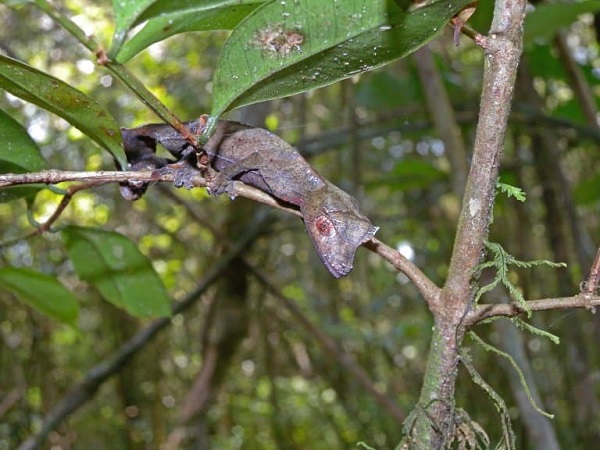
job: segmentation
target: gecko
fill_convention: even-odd
[[[279,200],[299,209],[308,233],[321,260],[332,276],[339,278],[346,275],[352,270],[355,253],[358,247],[372,238],[378,230],[365,215],[360,212],[358,202],[350,195],[320,175],[300,154],[295,148],[278,136],[264,129],[226,120],[218,120],[214,134],[198,149],[206,155],[208,164],[214,171],[214,176],[208,177],[208,191],[215,196],[227,192],[234,196],[233,183],[239,181],[259,189]],[[189,155],[197,155],[196,151],[179,132],[167,124],[147,124],[136,128],[120,129],[127,159],[133,170],[155,170],[174,163],[195,165]],[[121,185],[121,193],[127,199],[134,200],[142,196],[148,183],[127,182]],[[196,120],[185,124],[192,133],[199,135],[203,132],[209,116],[201,116]],[[156,144],[163,146],[176,159],[162,158],[156,155]],[[175,185],[191,187],[185,176],[175,180]]]

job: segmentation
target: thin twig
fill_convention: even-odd
[[[166,167],[156,171],[109,171],[87,172],[48,170],[33,173],[19,174],[0,174],[0,188],[4,187],[27,184],[55,184],[63,182],[76,181],[86,182],[85,188],[112,182],[134,181],[157,182],[173,182],[179,169]],[[373,237],[363,245],[386,260],[396,268],[406,274],[409,279],[413,281],[429,305],[436,300],[440,290],[419,268],[394,249]],[[280,202],[269,194],[251,186],[236,181],[233,185],[235,195],[244,197],[284,211],[302,218],[300,211],[296,208]],[[195,187],[206,187],[208,183],[199,173],[190,182]]]
[[[594,295],[580,294],[572,297],[550,298],[526,301],[527,306],[530,311],[544,311],[583,308],[593,311],[596,307],[600,306],[600,297]],[[468,314],[464,322],[467,327],[471,326],[486,319],[494,317],[512,317],[529,312],[523,306],[517,303],[503,304],[487,304],[478,306]]]
[[[165,167],[157,171],[99,171],[95,172],[51,170],[20,174],[0,174],[0,188],[19,185],[32,184],[55,184],[63,182],[76,181],[86,182],[88,186],[94,186],[112,182],[138,181],[149,182],[173,182],[179,170]],[[281,203],[265,192],[242,183],[236,182],[234,186],[234,192],[236,196],[242,196],[261,203],[301,216],[298,210]],[[199,173],[190,182],[195,187],[206,187],[208,183]]]
[[[587,280],[581,283],[580,289],[583,294],[594,295],[597,293],[599,287],[600,281],[600,247],[597,252],[594,260],[590,269],[589,275]]]
[[[32,231],[23,235],[0,242],[0,249],[11,246],[22,240],[31,238],[31,237],[45,233],[51,230],[52,225],[58,220],[77,192],[106,183],[93,182],[91,183],[84,183],[77,185],[69,186],[56,209],[52,214],[45,222],[41,223]]]
[[[437,301],[441,289],[433,283],[430,278],[425,275],[422,271],[399,252],[376,238],[372,238],[364,244],[366,248],[382,257],[391,264],[398,270],[404,273],[415,285],[428,304],[429,305]]]
[[[79,192],[105,183],[85,183],[77,185],[69,186],[66,191],[66,192],[61,201],[52,215],[43,223],[36,230],[39,235],[50,230],[52,225],[56,222],[61,215],[72,200],[75,194]]]
[[[488,235],[498,175],[518,65],[522,50],[522,34],[527,2],[523,0],[497,0],[494,4],[494,14],[489,36],[480,38],[478,42],[485,51],[485,60],[479,119],[477,126],[472,161],[464,196],[446,282],[442,291],[429,306],[434,316],[435,325],[419,404],[428,406],[428,416],[418,414],[409,437],[415,439],[414,448],[445,448],[451,444],[455,429],[455,391],[458,368],[459,351],[464,331],[464,321],[470,309],[475,287],[472,279],[476,268],[483,256],[483,244]]]
[[[172,125],[188,139],[190,134],[183,123],[178,119],[172,111],[168,108],[146,88],[144,84],[131,73],[127,68],[120,64],[108,60],[104,50],[99,43],[95,40],[93,36],[89,36],[74,22],[69,18],[61,13],[57,8],[46,0],[35,0],[34,5],[48,15],[85,47],[96,56],[96,61],[99,65],[104,66],[123,82],[139,99],[156,113],[161,118]]]

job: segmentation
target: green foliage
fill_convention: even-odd
[[[548,340],[557,345],[561,344],[560,343],[560,338],[553,334],[532,325],[524,321],[517,316],[508,318],[517,328]],[[497,316],[484,320],[479,323],[484,324],[493,322],[497,320],[505,319],[505,317]]]
[[[116,51],[118,51],[126,36],[127,31],[133,26],[141,15],[153,4],[157,3],[158,0],[113,0],[113,8],[115,15],[115,28],[112,45],[108,55],[112,57]]]
[[[46,165],[45,161],[41,155],[39,148],[26,131],[20,124],[2,110],[0,110],[0,141],[3,145],[0,148],[0,166],[7,162],[11,163],[19,167],[23,171],[36,171],[44,169]],[[1,173],[6,173],[2,169]]]
[[[560,338],[553,334],[532,325],[524,321],[518,317],[512,317],[510,320],[520,329],[526,331],[530,332],[530,333],[549,340],[557,345],[560,344]]]
[[[121,146],[121,138],[119,129],[113,117],[96,101],[64,82],[18,61],[0,54],[0,87],[10,93],[56,114],[80,130],[109,152],[123,167],[127,167],[126,157]]]
[[[472,27],[476,30],[483,34],[487,33],[490,28],[493,16],[494,2],[490,1],[483,1],[478,3],[475,12],[471,18],[469,18],[468,25]]]
[[[596,0],[586,0],[588,1],[547,3],[537,4],[534,11],[527,15],[525,22],[525,26],[524,43],[525,47],[530,47],[537,41],[546,41],[551,40],[560,29],[567,26],[573,22],[582,14],[600,11],[600,1]]]
[[[536,403],[531,394],[530,390],[524,377],[523,373],[511,355],[485,342],[478,336],[474,332],[470,331],[469,336],[482,348],[487,352],[490,352],[508,360],[511,365],[517,373],[518,377],[523,388],[530,403],[535,410],[541,414],[551,419],[555,416],[542,410]]]
[[[112,69],[125,61],[151,91],[183,118],[207,111],[210,88],[225,111],[253,101],[315,88],[392,61],[398,53],[412,51],[442,29],[446,5],[459,7],[457,2],[436,2],[422,10],[386,17],[371,14],[383,2],[368,4],[362,22],[345,14],[339,28],[322,30],[314,16],[360,2],[301,2],[312,7],[306,18],[292,20],[279,1],[152,0],[136,2],[113,1],[116,23],[103,3],[66,2],[54,12],[72,18],[98,40],[97,48],[108,48],[102,40],[115,28],[108,67],[78,70],[95,59],[46,18],[41,18],[24,0],[0,3],[25,5],[0,30],[4,50],[26,62],[24,78],[36,78],[31,66],[55,76],[20,88],[33,98],[45,91],[38,87],[57,78],[99,101],[124,126],[156,120],[136,104],[129,81],[114,82]],[[83,333],[34,314],[28,304],[59,321],[76,323],[62,308],[74,295],[59,283],[20,269],[0,269],[1,302],[0,337],[6,344],[0,378],[1,386],[28,385],[23,406],[6,411],[0,431],[0,448],[16,448],[22,438],[35,432],[45,411],[49,411],[90,366],[119,347],[132,331],[147,321],[125,315],[168,315],[168,298],[152,264],[165,280],[173,297],[191,293],[228,241],[228,200],[209,200],[197,190],[168,196],[154,187],[136,204],[125,204],[112,185],[77,194],[61,216],[63,222],[126,230],[131,240],[101,230],[69,227],[62,233],[68,252],[54,233],[21,240],[31,232],[23,202],[0,203],[0,240],[13,242],[0,249],[0,264],[37,267],[64,277],[72,276],[71,264],[82,279],[124,312],[102,303],[86,307],[77,321]],[[415,263],[441,287],[446,276],[459,200],[448,193],[447,182],[452,169],[445,155],[416,151],[436,134],[421,98],[421,84],[410,64],[399,61],[388,68],[297,98],[273,102],[278,135],[307,138],[341,151],[321,155],[310,161],[319,171],[344,187],[378,186],[360,201],[381,227],[382,241],[408,242],[415,251]],[[393,448],[400,438],[400,428],[310,336],[249,277],[249,304],[230,310],[207,340],[226,336],[232,314],[249,314],[252,331],[241,348],[217,362],[225,380],[217,398],[204,417],[211,448]],[[245,262],[265,268],[318,328],[333,336],[348,355],[377,379],[375,388],[394,398],[405,412],[413,408],[425,367],[431,320],[416,289],[389,266],[361,249],[353,276],[334,283],[321,273],[299,221],[278,213],[271,229],[244,252]],[[122,372],[120,381],[103,386],[103,395],[70,416],[68,428],[78,435],[75,447],[154,448],[176,426],[185,397],[203,364],[198,330],[210,329],[212,315],[201,301],[194,310],[173,317],[167,330]],[[60,168],[74,157],[88,171],[101,167],[100,151],[60,121],[9,96],[2,96],[2,108],[28,128],[48,131],[34,135],[48,162],[13,119],[0,117],[0,172],[35,171],[47,166]],[[542,21],[526,53],[547,113],[564,113],[571,122],[578,122],[568,77],[551,44],[537,45],[539,38],[548,39],[558,30],[552,24],[568,22],[594,2],[573,2],[556,7],[572,11],[543,22],[545,5],[537,5],[529,20]],[[493,408],[475,394],[465,409],[477,412],[477,422],[456,408],[454,446],[460,448],[488,447],[490,437],[501,431],[505,448],[515,447],[504,398],[512,394],[495,363],[472,376],[494,402]],[[457,109],[462,133],[470,148],[474,133],[483,51],[463,36],[459,48],[442,39],[430,48]],[[510,139],[548,125],[544,121],[525,123],[521,114],[514,114],[507,137],[506,170],[516,176],[506,182],[523,186],[529,194],[524,214],[538,215],[545,208],[526,136],[518,144]],[[575,125],[559,141],[568,143],[569,179],[579,187],[574,194],[589,232],[596,232],[595,201],[596,142],[580,141]],[[592,448],[596,441],[578,442],[587,424],[575,423],[583,411],[580,404],[557,401],[556,408],[564,448]],[[557,399],[572,395],[560,380],[572,375],[570,363],[552,367],[554,356],[537,353],[534,368],[547,373],[545,388]],[[98,124],[95,116],[66,93],[64,99],[30,101],[62,117],[64,107],[87,125]],[[518,232],[534,255],[548,253],[552,249],[538,223]],[[497,271],[495,284],[514,282],[511,257],[500,250],[488,268]],[[223,33],[185,34],[165,40],[178,33],[236,28],[221,59],[220,82],[211,84]],[[45,189],[37,196],[32,211],[41,223],[55,210],[56,196]],[[486,34],[495,2],[481,2],[469,24]],[[586,75],[597,62],[593,47],[578,30],[578,52],[590,59],[578,62]],[[515,325],[556,342],[556,337],[514,317]],[[498,191],[522,201],[525,193],[509,185],[499,185]],[[588,327],[581,330],[586,352],[593,352],[596,344]],[[518,273],[536,298],[535,272]],[[30,194],[0,190],[10,200]],[[238,78],[248,68],[257,68],[256,77]],[[387,2],[393,12],[411,2]],[[243,282],[234,274],[227,282],[241,289]],[[277,31],[289,26],[294,30],[283,39]],[[302,31],[302,43],[294,44],[295,31]],[[353,160],[349,140],[361,156]],[[590,22],[579,23],[592,37]],[[505,239],[517,239],[510,226]],[[348,118],[350,110],[357,117],[358,126]],[[156,51],[141,52],[156,41]],[[212,289],[206,299],[224,294]],[[59,309],[57,318],[43,309]],[[528,111],[521,101],[515,111]]]
[[[495,448],[497,449],[516,450],[516,442],[514,433],[512,428],[509,411],[504,400],[483,378],[477,371],[474,366],[471,358],[466,349],[461,349],[460,360],[469,373],[473,382],[481,388],[486,393],[493,403],[500,416],[502,429],[502,439]]]
[[[221,51],[214,78],[212,115],[217,117],[231,109],[265,100],[283,97],[321,87],[380,66],[411,53],[432,39],[454,14],[469,2],[465,0],[438,1],[407,12],[391,1],[381,0],[366,2],[359,0],[348,0],[341,2],[323,2],[319,0],[302,0],[293,2],[270,2],[254,12],[234,29]],[[327,25],[323,26],[324,17]]]
[[[8,267],[10,268],[0,268],[0,287],[4,290],[11,293],[38,311],[65,324],[75,326],[77,320],[79,308],[77,300],[69,290],[65,287],[54,277],[34,271],[29,269]]]
[[[511,296],[527,313],[529,318],[531,315],[531,311],[520,290],[509,278],[509,266],[513,265],[520,268],[530,268],[538,266],[546,266],[554,268],[566,267],[566,263],[557,263],[546,260],[522,261],[518,260],[511,255],[507,253],[499,243],[485,242],[485,246],[494,258],[477,266],[476,271],[478,273],[488,268],[494,268],[496,271],[495,276],[493,281],[479,288],[475,297],[475,303],[477,303],[483,294],[492,290],[501,283],[507,289]]]
[[[153,43],[161,41],[173,35],[185,32],[231,29],[265,0],[203,0],[199,1],[179,0],[172,1],[164,0],[129,0],[125,1],[113,0],[116,25],[111,48],[108,54],[110,58],[122,63],[127,61]],[[135,34],[131,39],[127,40],[128,34],[133,27],[146,21],[144,28]]]
[[[143,15],[143,19],[149,19],[142,29],[124,43],[114,57],[116,61],[123,63],[128,61],[140,52],[155,42],[159,42],[171,36],[181,33],[195,31],[228,30],[235,28],[242,20],[264,2],[259,0],[231,0],[227,1],[213,0],[214,1],[194,2],[177,5],[178,2],[158,2]]]
[[[22,173],[41,170],[46,167],[45,161],[42,157],[38,146],[31,138],[25,129],[16,121],[2,110],[0,110],[0,142],[4,143],[0,147],[0,173]],[[14,200],[18,198],[25,197],[31,198],[39,189],[39,187],[33,186],[17,186],[0,190],[0,203]]]
[[[526,200],[526,194],[521,188],[517,187],[498,181],[497,184],[497,188],[499,192],[506,194],[508,198],[514,198],[522,203]]]
[[[89,228],[70,226],[62,231],[62,236],[70,258],[78,274],[82,279],[91,283],[98,289],[106,300],[136,316],[168,316],[170,312],[170,301],[162,282],[154,270],[150,262],[128,238],[117,233]]]
[[[265,100],[286,96],[324,86],[385,64],[412,52],[429,41],[468,0],[439,1],[408,11],[391,1],[381,0],[366,3],[353,0],[331,3],[309,0],[290,2],[271,1],[256,9],[263,1],[228,2],[205,1],[199,4],[184,2],[164,2],[147,0],[143,2],[113,2],[116,20],[116,28],[109,56],[120,62],[125,62],[151,44],[182,32],[234,28],[221,53],[214,78],[212,115],[217,117],[231,109]],[[126,39],[129,28],[147,19],[146,26],[128,41]],[[330,26],[322,26],[323,18],[331,21]]]

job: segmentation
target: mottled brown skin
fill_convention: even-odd
[[[219,121],[213,135],[201,149],[208,155],[208,164],[218,173],[210,180],[209,191],[216,196],[226,192],[233,196],[233,181],[238,180],[255,187],[282,201],[297,206],[301,211],[307,230],[322,261],[331,274],[337,278],[346,275],[351,271],[356,248],[372,238],[378,229],[371,224],[368,218],[360,213],[356,200],[345,192],[320,176],[295,149],[282,139],[266,130],[230,121]],[[176,130],[165,124],[149,124],[138,128],[121,130],[126,154],[133,170],[160,168],[173,161],[155,156],[156,142],[160,144],[179,160],[188,160],[197,153]],[[124,197],[133,200],[139,198],[145,190],[146,185],[122,185],[121,190]],[[186,124],[193,133],[200,134],[204,129],[207,117],[203,116],[197,120]],[[183,170],[182,177],[175,182],[181,186],[192,187],[188,177]]]

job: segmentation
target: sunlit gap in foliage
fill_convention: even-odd
[[[400,241],[396,246],[396,250],[406,258],[412,262],[414,259],[415,254],[413,246],[407,241]]]

